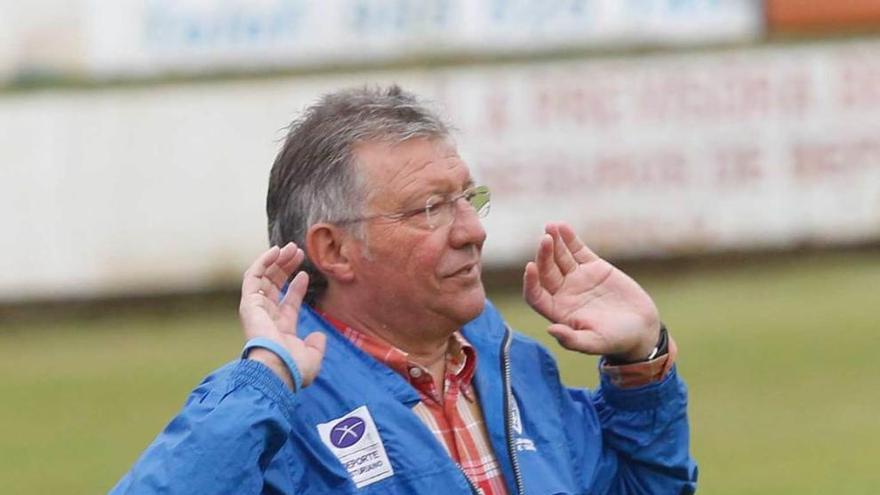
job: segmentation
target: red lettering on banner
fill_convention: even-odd
[[[544,155],[535,159],[520,157],[496,157],[484,162],[481,171],[487,183],[497,192],[511,195],[526,192],[553,194],[562,194],[589,190],[606,192],[648,187],[653,188],[679,188],[690,181],[688,164],[684,156],[677,150],[658,150],[646,153],[605,153],[584,158],[561,153]]]
[[[633,155],[621,154],[600,156],[593,166],[593,181],[595,187],[615,189],[638,186],[657,186],[682,185],[686,180],[685,158],[677,151],[659,151],[654,153],[643,155]]]
[[[736,148],[726,147],[715,150],[714,156],[716,161],[715,181],[718,185],[726,187],[737,187],[760,181],[764,175],[760,150],[755,147],[740,147]]]
[[[619,103],[620,91],[610,76],[603,71],[579,71],[574,74],[559,75],[547,74],[543,77],[530,79],[531,109],[530,114],[532,118],[531,124],[540,126],[566,124],[573,124],[583,126],[607,127],[618,123],[621,118]]]
[[[513,129],[544,132],[553,127],[572,127],[593,130],[607,130],[634,127],[665,127],[675,125],[725,125],[784,118],[805,118],[814,110],[818,91],[823,87],[814,80],[809,65],[770,59],[751,61],[737,56],[728,59],[635,67],[618,63],[598,63],[588,67],[573,66],[570,71],[556,68],[523,72],[522,86],[515,80],[488,81],[480,104],[484,106],[485,129],[495,136]],[[861,101],[868,96],[880,93],[880,83],[874,84],[880,75],[863,68],[857,74],[852,70],[845,76],[844,101]],[[511,88],[517,88],[517,93],[508,94]]]
[[[743,119],[771,117],[799,117],[807,113],[814,102],[813,87],[809,72],[797,66],[785,70],[751,66],[747,68],[734,63],[726,65],[672,68],[646,73],[635,91],[634,96],[637,114],[642,119],[665,122],[676,121],[710,121],[714,123],[738,122]]]
[[[880,168],[880,139],[872,137],[848,142],[802,142],[794,144],[791,151],[794,177],[801,181],[820,181],[827,178],[848,176],[870,168]]]

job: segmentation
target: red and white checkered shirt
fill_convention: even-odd
[[[357,347],[395,371],[407,380],[418,391],[421,401],[411,409],[434,435],[472,483],[485,495],[504,495],[508,493],[499,464],[490,443],[481,410],[471,383],[476,366],[476,352],[458,331],[450,337],[443,391],[438,390],[428,370],[409,360],[407,353],[375,337],[355,329],[324,314],[322,315]]]

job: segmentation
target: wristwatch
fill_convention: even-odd
[[[657,344],[649,355],[644,359],[633,361],[627,361],[611,356],[605,356],[605,359],[608,365],[615,366],[634,364],[650,361],[668,353],[668,331],[662,321]]]

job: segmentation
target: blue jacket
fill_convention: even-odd
[[[311,386],[294,395],[266,366],[250,360],[234,361],[210,375],[193,391],[179,415],[170,422],[111,493],[118,494],[164,493],[199,494],[229,493],[302,494],[350,493],[429,494],[470,494],[476,492],[436,438],[410,410],[420,397],[402,377],[359,350],[311,310],[303,306],[298,327],[301,337],[318,330],[329,337],[320,375]],[[566,388],[561,384],[556,363],[547,350],[533,340],[510,331],[490,303],[483,313],[461,330],[478,354],[475,383],[489,435],[511,494],[687,494],[695,492],[697,469],[689,453],[686,388],[674,369],[662,382],[635,389],[619,389],[604,379],[596,392]]]

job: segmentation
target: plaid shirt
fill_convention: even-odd
[[[357,347],[403,376],[418,392],[421,400],[412,410],[434,435],[472,483],[485,495],[505,495],[507,490],[497,459],[490,443],[480,407],[472,383],[477,357],[474,349],[458,331],[450,337],[446,361],[444,391],[438,390],[428,370],[409,360],[407,353],[378,338],[357,330],[322,312],[323,316],[345,337]],[[671,368],[677,353],[677,348],[670,336],[668,353],[645,363],[616,366],[603,365],[601,369],[615,385],[622,387],[638,387],[663,379]]]

